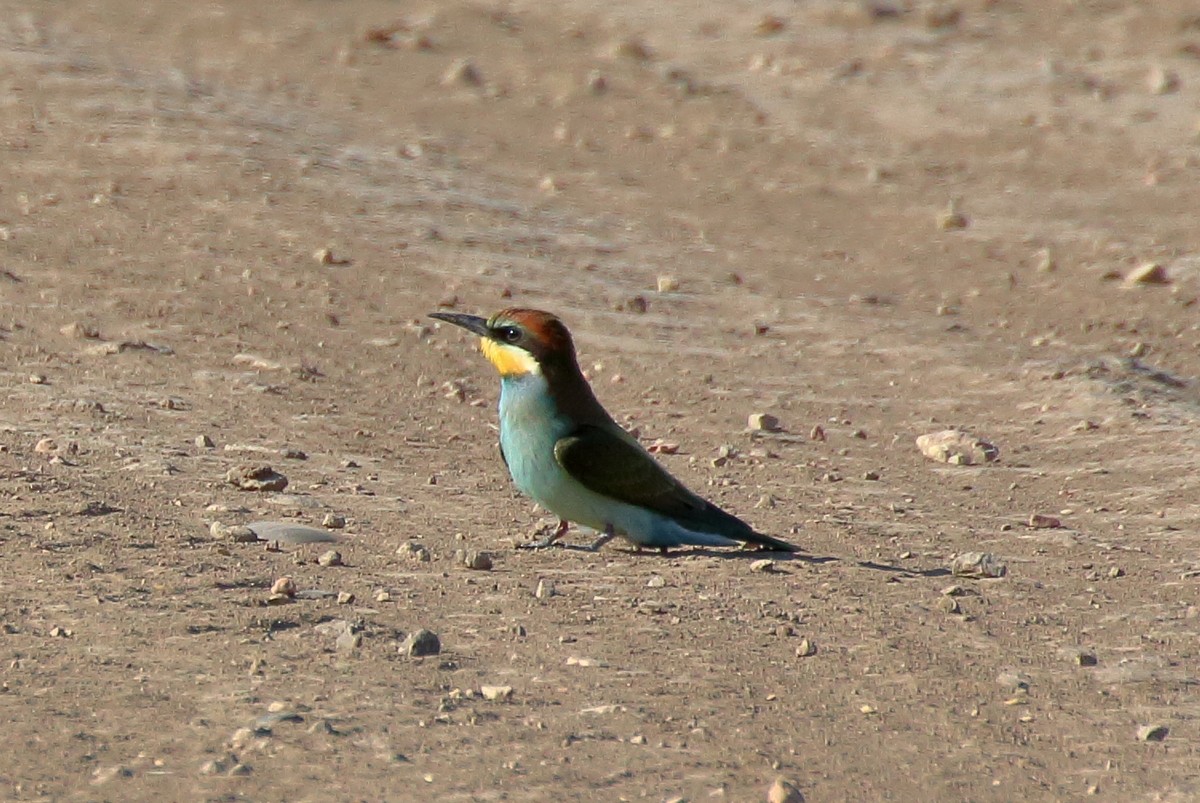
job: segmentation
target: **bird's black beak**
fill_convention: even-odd
[[[488,326],[486,318],[466,314],[435,312],[429,314],[429,317],[456,325],[483,337],[491,337],[492,333]]]

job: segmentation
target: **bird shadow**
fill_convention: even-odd
[[[695,556],[715,558],[723,560],[757,560],[768,559],[780,563],[797,562],[816,566],[846,560],[838,556],[813,554],[800,551],[790,552],[766,549],[724,549],[707,547],[657,548],[636,548],[610,547],[608,551],[616,551],[630,556],[666,559]],[[896,575],[930,578],[950,576],[952,572],[944,567],[922,569],[886,564],[868,560],[856,560],[852,564],[864,569]],[[595,550],[590,546],[559,541],[539,548],[598,554],[605,549]]]

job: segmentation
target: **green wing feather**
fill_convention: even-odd
[[[759,533],[742,520],[696,495],[668,473],[629,434],[592,425],[581,425],[572,434],[557,441],[554,450],[557,461],[568,474],[590,490],[616,500],[646,508],[671,517],[686,527],[760,545],[774,550],[794,552],[796,547],[782,540]]]
[[[643,507],[671,516],[685,516],[703,511],[710,506],[676,480],[633,440],[593,425],[582,425],[574,432],[556,442],[554,450],[557,461],[571,476],[592,491],[616,500]]]

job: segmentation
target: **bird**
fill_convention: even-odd
[[[487,318],[454,312],[430,312],[430,317],[463,328],[479,337],[482,352],[500,374],[499,439],[501,456],[517,489],[559,518],[558,527],[545,538],[525,546],[550,547],[566,534],[571,522],[595,530],[600,535],[588,548],[595,551],[619,535],[637,548],[710,547],[751,546],[763,551],[796,552],[794,544],[760,533],[745,522],[691,491],[670,473],[602,407],[580,369],[573,339],[566,326],[553,313],[529,308],[507,308]]]

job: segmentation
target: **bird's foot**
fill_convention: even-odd
[[[519,549],[538,550],[553,547],[562,547],[564,544],[557,542],[555,536],[551,535],[534,541],[517,544],[515,548]]]
[[[567,531],[569,524],[566,520],[560,520],[555,530],[544,538],[531,542],[517,545],[517,548],[524,549],[542,549],[554,546],[563,546],[558,541]]]
[[[611,526],[606,527],[602,535],[597,538],[592,544],[587,547],[588,551],[597,552],[606,544],[615,538],[616,534]]]

